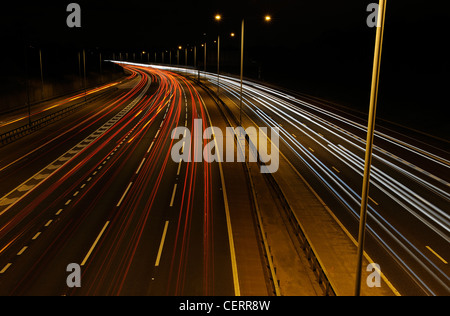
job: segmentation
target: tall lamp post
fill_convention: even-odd
[[[242,118],[243,98],[243,82],[244,62],[244,44],[245,24],[245,19],[242,19],[241,28],[241,52],[240,73],[240,102],[239,100],[240,108],[240,114],[239,121],[241,127],[242,125]],[[272,21],[272,17],[270,15],[266,15],[265,17],[264,15],[264,21],[268,23]]]
[[[43,70],[42,55],[42,51],[43,50],[39,49],[40,68],[41,82],[41,86],[42,90],[41,91],[42,95],[42,99],[43,101],[45,96],[44,91],[44,81]]]
[[[207,42],[205,41],[204,45],[203,43],[204,51],[204,71],[206,77],[206,72],[207,68],[206,64],[207,60]]]
[[[180,50],[182,50],[182,46],[179,46],[177,52],[177,66],[180,66]]]
[[[245,19],[242,19],[241,28],[241,50],[240,71],[240,89],[239,112],[239,124],[242,128],[242,116],[243,96],[243,81],[244,61],[244,44],[245,24]]]
[[[357,262],[355,292],[355,296],[359,296],[361,287],[362,259],[364,250],[365,234],[368,202],[370,178],[370,172],[372,160],[372,155],[374,134],[378,94],[382,47],[384,31],[386,4],[386,0],[380,0],[379,4],[378,19],[379,22],[377,27],[374,57],[372,80],[369,115],[365,157],[365,164],[363,182],[359,231],[358,239]]]
[[[245,20],[243,17],[241,24],[241,50],[240,73],[240,92],[239,109],[240,107],[239,122],[240,126],[242,126],[242,118],[243,96],[243,83],[244,61],[244,44],[245,24]],[[220,36],[219,34],[218,43],[218,92],[219,90],[219,72],[220,44]],[[272,21],[272,17],[269,15],[265,15],[264,17],[264,21],[268,23]],[[217,21],[221,21],[223,17],[219,14],[215,14],[215,20]],[[205,50],[206,48],[206,43],[205,45]]]
[[[218,35],[217,44],[217,93],[219,97],[220,89],[220,50],[220,34]],[[220,22],[222,18],[223,17],[219,14],[218,13],[215,17],[216,22]]]

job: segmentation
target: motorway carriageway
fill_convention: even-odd
[[[134,77],[104,98],[41,131],[36,132],[1,149],[4,154],[1,160],[0,239],[0,295],[239,295],[240,291],[222,172],[219,164],[173,162],[170,155],[172,146],[171,131],[178,126],[192,127],[195,119],[201,118],[205,129],[208,123],[207,107],[196,89],[184,78],[164,71],[124,66]],[[71,263],[80,264],[82,271],[80,288],[68,288],[66,266]]]
[[[428,144],[422,140],[385,128],[380,123],[375,134],[368,217],[366,250],[376,263],[380,264],[383,271],[401,293],[415,295],[450,295],[450,157],[448,140],[433,140]],[[304,98],[250,81],[243,81],[243,113],[261,127],[278,127],[280,131],[280,150],[306,179],[334,213],[342,226],[353,238],[357,240],[367,125],[364,119],[351,114],[331,105],[308,98]],[[238,79],[221,75],[219,82],[222,100],[235,112],[239,111],[240,83]],[[218,75],[185,69],[153,65],[155,68],[177,71],[195,78],[199,76],[217,92]],[[440,146],[429,145],[439,141]]]

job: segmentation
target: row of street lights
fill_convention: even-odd
[[[244,62],[244,57],[245,19],[243,18],[241,22],[240,64],[240,100],[239,106],[240,110],[239,121],[240,125],[242,125],[242,110],[243,104],[242,100],[243,96],[243,84]],[[214,42],[217,46],[217,93],[219,96],[220,90],[220,53],[221,37],[219,33],[217,38]],[[204,50],[204,71],[206,74],[207,60],[207,41],[201,44]],[[166,50],[162,52],[162,63],[165,64],[165,53],[169,52],[170,55],[169,60],[169,64],[172,65],[172,50]],[[176,50],[177,65],[180,66],[180,53],[183,49],[183,46],[179,45]],[[195,45],[191,50],[194,54],[194,68],[198,67],[197,66],[197,46]],[[271,15],[266,15],[262,17],[264,22],[269,23],[273,20]],[[188,46],[184,47],[185,53],[185,66],[189,65],[188,64]],[[224,19],[221,14],[216,14],[214,18],[216,22],[220,22]],[[141,53],[141,60],[143,60],[143,55],[147,53],[148,62],[150,62],[150,53],[143,51]],[[229,34],[231,38],[235,38],[237,34],[233,32]],[[157,52],[155,52],[155,62],[157,62]],[[123,55],[120,55],[121,60]],[[134,59],[136,57],[133,53]],[[127,58],[128,60],[128,53]]]

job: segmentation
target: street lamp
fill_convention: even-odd
[[[243,97],[243,81],[244,61],[244,44],[245,24],[245,19],[242,19],[241,32],[241,62],[240,69],[241,67],[240,76],[240,107],[239,105],[240,110],[240,114],[239,121],[241,127],[242,125],[242,117]],[[264,19],[267,23],[272,21],[272,17],[269,15],[265,15]]]
[[[217,45],[217,49],[218,53],[217,58],[217,93],[219,97],[220,89],[220,84],[219,86],[220,80],[220,33],[218,36]]]
[[[219,98],[220,90],[220,50],[220,33],[219,31],[217,42],[217,94]],[[222,18],[223,17],[219,14],[216,14],[215,19],[218,22],[220,22]]]
[[[207,68],[206,64],[207,60],[207,43],[206,40],[204,44],[202,44],[202,47],[204,47],[204,71],[206,77],[206,72]]]
[[[182,51],[182,46],[179,46],[177,52],[177,66],[179,66],[180,52],[181,49]]]
[[[386,9],[386,0],[380,0],[379,5],[378,20],[381,25],[377,27],[376,38],[373,67],[371,92],[369,113],[367,138],[366,142],[365,161],[362,192],[359,229],[358,238],[357,261],[355,292],[355,296],[360,296],[362,266],[362,260],[364,249],[366,223],[368,202],[369,195],[370,175],[372,159],[372,155],[374,134],[377,103],[380,71],[381,57],[383,40]]]

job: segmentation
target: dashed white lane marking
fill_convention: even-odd
[[[103,234],[110,222],[108,220],[105,225],[103,227],[101,231],[94,242],[84,259],[80,265],[83,266],[86,262],[97,244],[99,240]]]
[[[177,172],[177,177],[180,173],[182,163],[182,159],[180,158],[179,164]]]
[[[6,271],[12,264],[13,263],[9,263],[7,264],[6,264],[4,268],[0,271],[0,274],[3,274],[5,271],[6,273]]]
[[[168,227],[169,221],[166,221],[165,224],[162,237],[161,240],[160,245],[157,256],[155,264],[155,267],[158,267],[160,263],[161,256],[164,245],[165,240]]]
[[[174,185],[174,186],[172,195],[170,203],[170,207],[174,206],[173,205],[174,200],[176,192],[177,186],[177,184]]]
[[[117,205],[118,208],[121,204],[123,200],[128,192],[130,188],[133,183],[134,182],[130,182],[128,186],[122,196]]]
[[[17,254],[17,256],[19,256],[23,254],[28,247],[29,246],[24,246]]]
[[[136,174],[138,174],[140,170],[146,159],[147,158],[143,158],[141,163],[138,168],[136,172]]]

